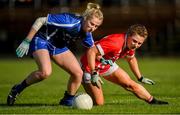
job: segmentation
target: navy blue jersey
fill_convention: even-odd
[[[66,13],[62,13],[60,14],[48,14],[46,23],[41,28],[37,33],[36,36],[38,36],[42,38],[47,40],[55,46],[58,47],[64,47],[64,45],[68,45],[70,43],[68,42],[74,41],[77,39],[82,39],[82,41],[83,45],[87,47],[91,47],[94,43],[93,36],[92,38],[92,33],[88,32],[84,32],[82,29],[82,25],[83,17],[75,15],[75,14]]]

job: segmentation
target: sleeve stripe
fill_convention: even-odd
[[[78,23],[70,24],[60,24],[52,22],[47,22],[47,24],[56,26],[61,27],[73,27],[75,25],[80,23],[80,21],[76,22]]]
[[[100,44],[97,44],[96,46],[102,56],[104,55],[104,52]]]

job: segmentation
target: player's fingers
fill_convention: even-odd
[[[19,48],[17,48],[16,51],[16,55],[19,56]]]
[[[27,48],[25,52],[26,56],[28,53],[29,48]]]
[[[19,50],[19,46],[16,50],[17,53]]]
[[[101,78],[99,78],[99,82],[102,84],[104,84],[104,83]]]
[[[22,48],[22,49],[19,54],[19,57],[23,57],[24,53],[25,53],[25,49]]]
[[[22,49],[20,48],[19,48],[16,53],[18,57],[21,57],[22,53]]]
[[[150,81],[150,82],[153,86],[155,83],[154,81]]]
[[[148,84],[154,85],[155,83],[155,82],[149,79],[146,80],[150,83]]]
[[[152,83],[150,82],[144,82],[147,84],[152,85]]]

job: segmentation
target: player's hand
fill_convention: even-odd
[[[101,63],[105,65],[108,65],[108,63],[111,67],[113,65],[113,61],[111,60],[107,60],[102,57],[100,60]]]
[[[16,50],[16,55],[19,57],[23,57],[24,54],[28,55],[27,54],[29,49],[30,41],[31,40],[29,40],[26,38],[25,38]]]
[[[146,84],[153,85],[156,83],[152,80],[147,78],[146,78],[143,76],[137,81],[139,81]]]
[[[92,85],[96,86],[96,87],[100,88],[101,84],[104,84],[100,77],[99,78],[99,73],[97,71],[93,71],[91,75],[91,81]]]

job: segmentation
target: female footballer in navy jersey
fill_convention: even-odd
[[[20,83],[13,86],[7,98],[7,105],[14,105],[17,95],[21,93],[25,88],[33,84],[41,81],[47,78],[51,75],[52,69],[51,63],[51,59],[60,67],[70,74],[70,78],[68,82],[67,91],[65,91],[64,97],[60,101],[59,105],[71,106],[73,98],[81,83],[83,72],[77,60],[72,52],[68,48],[69,42],[82,38],[82,44],[87,47],[92,47],[94,43],[91,31],[92,32],[94,31],[103,23],[103,15],[98,4],[88,3],[87,8],[81,17],[74,14],[67,13],[55,14],[50,14],[46,17],[41,17],[37,18],[26,38],[22,42],[16,50],[17,57],[22,57],[29,52],[31,53],[38,67],[38,69],[32,72]]]

